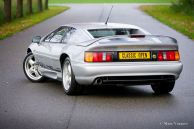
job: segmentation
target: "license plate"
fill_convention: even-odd
[[[150,52],[119,52],[119,59],[122,60],[147,60],[151,58],[150,56]]]

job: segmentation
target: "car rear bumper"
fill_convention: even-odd
[[[124,80],[124,81],[136,82],[140,81],[144,82],[149,81],[149,82],[166,79],[166,77],[172,77],[177,80],[182,70],[183,66],[181,62],[173,61],[171,62],[129,62],[99,63],[72,63],[73,72],[74,72],[76,80],[79,84],[86,85],[90,85],[94,83],[98,78],[106,78],[104,79],[110,78],[114,78],[112,81],[113,82],[116,80],[123,80],[122,77],[123,78],[129,78]],[[108,79],[110,81],[108,81],[110,84],[111,80],[111,79]],[[116,78],[120,78],[121,79],[118,79]],[[148,78],[148,80],[145,79]]]

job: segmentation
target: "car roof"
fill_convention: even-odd
[[[68,26],[78,29],[87,30],[92,29],[96,29],[111,28],[127,28],[136,29],[140,29],[140,28],[134,25],[127,24],[115,23],[109,23],[107,24],[103,23],[98,22],[94,23],[77,23],[67,24],[63,26]]]

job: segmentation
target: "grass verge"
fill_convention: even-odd
[[[165,24],[178,31],[186,35],[190,38],[194,40],[194,16],[188,15],[182,13],[178,13],[173,11],[170,6],[164,5],[145,5],[140,7],[141,11],[142,10],[153,17],[157,19]]]
[[[174,0],[49,0],[49,3],[169,3],[173,1],[176,1]]]
[[[35,24],[39,23],[45,20],[62,12],[68,9],[69,9],[69,7],[63,6],[53,6],[49,7],[49,9],[44,11],[40,13],[35,13],[31,15],[26,16],[22,18],[19,18],[14,20],[9,23],[2,24],[0,27],[0,40],[5,38],[22,30],[24,30],[24,29],[34,25]]]

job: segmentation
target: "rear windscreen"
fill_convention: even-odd
[[[108,36],[123,35],[130,35],[130,29],[120,28],[122,29],[92,29],[87,31],[95,38],[105,37]]]

